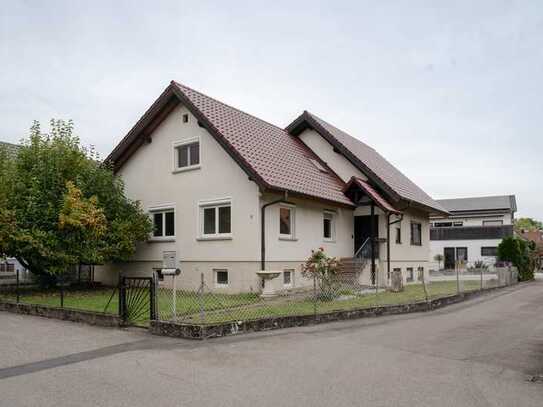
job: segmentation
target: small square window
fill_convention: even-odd
[[[396,238],[395,240],[396,244],[400,244],[402,243],[401,240],[401,227],[396,227]]]
[[[287,286],[291,286],[292,284],[292,282],[293,270],[285,270],[283,273],[283,285]]]
[[[188,123],[189,119],[189,115],[187,114],[183,114],[182,119],[183,117],[183,123]]]
[[[226,270],[215,270],[215,272],[216,284],[220,286],[225,286],[229,284],[229,280],[228,271]]]
[[[411,266],[410,268],[406,268],[407,275],[406,279],[408,280],[406,281],[414,281],[414,270]]]

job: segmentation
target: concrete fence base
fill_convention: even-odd
[[[63,320],[86,323],[92,325],[108,327],[118,327],[122,325],[120,317],[116,315],[98,312],[87,311],[68,308],[63,308],[43,305],[29,304],[10,302],[0,302],[0,311],[4,311],[16,313]]]
[[[381,306],[359,309],[337,311],[313,315],[273,317],[244,321],[210,324],[195,324],[179,323],[168,321],[150,321],[150,333],[157,335],[199,340],[217,337],[276,329],[313,325],[322,323],[346,320],[429,311],[457,303],[495,291],[498,287],[479,291],[472,291],[439,298],[428,301],[394,305]]]

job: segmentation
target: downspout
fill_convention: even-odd
[[[403,212],[410,207],[409,203],[405,208],[403,208],[400,212],[399,218],[392,222],[390,222],[390,218],[392,214],[391,212],[387,212],[387,277],[391,272],[390,267],[391,269],[390,250],[390,226],[397,223],[401,222],[403,220],[404,214]]]
[[[264,204],[261,208],[261,266],[260,270],[265,270],[266,260],[266,246],[265,225],[265,215],[266,211],[265,211],[268,206],[274,205],[279,203],[283,203],[292,205],[294,204],[288,201],[288,193],[286,190],[284,193],[284,198],[278,199],[274,201]]]
[[[370,223],[371,255],[371,272],[372,284],[375,284],[376,280],[375,254],[375,230],[374,226],[375,206],[373,201],[371,202]]]

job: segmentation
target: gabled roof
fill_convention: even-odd
[[[340,153],[364,174],[393,200],[397,201],[401,199],[418,204],[434,212],[447,214],[446,209],[433,199],[371,147],[360,141],[313,114],[305,112],[292,122],[286,129],[291,134],[298,135],[306,129],[311,128],[315,130],[333,146],[336,151]]]
[[[360,190],[364,192],[375,204],[385,212],[389,213],[400,214],[401,212],[393,207],[388,201],[384,198],[367,182],[363,180],[358,177],[353,176],[350,180],[345,186],[344,191],[346,193],[354,187],[356,187]]]
[[[285,191],[296,194],[351,206],[352,202],[342,193],[344,183],[307,147],[297,138],[292,136],[285,130],[232,107],[176,82],[172,81],[161,95],[105,160],[118,170],[137,148],[151,138],[151,133],[177,104],[181,103],[197,118],[202,127],[206,129],[252,179],[263,189],[277,191]],[[328,169],[325,173],[312,163],[311,159],[316,160]]]
[[[21,147],[21,146],[14,144],[0,141],[0,149],[5,149],[7,152],[7,154],[13,157],[13,156],[17,155],[18,152]]]
[[[470,197],[464,198],[448,199],[436,200],[450,212],[465,211],[481,211],[504,210],[516,212],[517,208],[515,195],[502,195],[500,196]]]

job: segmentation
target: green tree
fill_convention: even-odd
[[[515,226],[517,230],[529,230],[527,231],[536,230],[543,230],[543,223],[535,219],[526,217],[527,218],[519,218],[515,220]]]
[[[147,239],[151,229],[150,221],[137,202],[126,199],[122,180],[113,174],[112,170],[102,164],[94,150],[82,147],[79,138],[73,134],[73,125],[71,121],[52,120],[50,134],[42,134],[39,122],[34,122],[28,139],[24,141],[17,155],[6,164],[0,164],[1,195],[0,202],[0,252],[15,257],[34,274],[45,276],[55,276],[78,264],[95,264],[128,260],[135,251],[136,243]]]
[[[511,236],[503,239],[497,248],[498,260],[511,262],[519,270],[519,280],[524,281],[534,279],[534,271],[536,264],[536,258],[535,245],[522,239]]]

